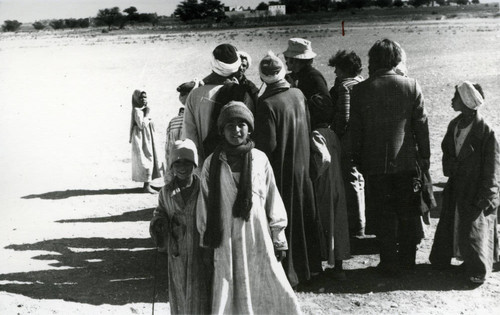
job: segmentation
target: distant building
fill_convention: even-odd
[[[287,14],[286,13],[286,5],[269,5],[268,10],[270,16],[283,15]]]
[[[252,10],[249,8],[246,9],[242,6],[238,7],[234,7],[224,6],[224,12],[227,17],[253,18],[270,16],[285,15],[286,13],[286,5],[269,5],[268,10]]]

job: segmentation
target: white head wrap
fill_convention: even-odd
[[[259,65],[259,73],[262,80],[264,82],[267,84],[272,84],[277,82],[285,78],[286,70],[284,65],[280,58],[275,55],[272,51],[269,51],[265,57],[261,61]],[[273,70],[276,72],[273,74],[266,74],[262,72],[273,72]]]
[[[239,55],[241,60],[242,57],[246,59],[248,63],[248,68],[250,68],[252,63],[252,59],[250,55],[247,53],[243,51],[238,51],[238,55]]]
[[[213,71],[218,74],[224,77],[228,77],[238,71],[241,64],[241,59],[239,58],[238,57],[237,61],[232,64],[228,64],[216,59],[212,54],[211,66]]]
[[[474,87],[472,83],[468,81],[464,81],[464,82],[458,85],[457,86],[457,90],[464,104],[469,108],[474,110],[476,109],[484,103],[484,99],[477,89]]]

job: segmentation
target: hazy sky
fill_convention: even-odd
[[[6,20],[17,20],[25,23],[32,22],[43,19],[68,18],[79,18],[96,16],[99,9],[109,8],[117,6],[122,10],[134,5],[140,13],[152,13],[156,12],[159,15],[168,15],[172,14],[176,7],[182,0],[0,0],[0,25]],[[227,6],[241,6],[255,8],[262,0],[220,0]]]

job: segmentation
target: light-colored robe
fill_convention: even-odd
[[[296,296],[288,281],[282,266],[276,259],[274,248],[287,244],[284,230],[287,224],[286,210],[277,189],[272,169],[266,155],[257,149],[252,149],[252,200],[253,204],[248,222],[238,218],[234,218],[232,208],[237,195],[237,184],[224,153],[220,155],[222,169],[220,174],[221,186],[221,194],[220,199],[223,229],[222,244],[214,250],[214,271],[213,282],[212,313],[219,314],[301,314]],[[207,159],[201,173],[201,192],[199,196],[197,211],[197,225],[202,240],[206,229],[208,200],[208,182],[210,162],[213,157],[213,153]]]
[[[209,294],[210,278],[203,263],[202,257],[204,249],[199,246],[199,236],[196,226],[196,207],[200,181],[195,175],[193,183],[193,190],[189,199],[185,202],[176,181],[172,181],[164,186],[160,191],[158,207],[154,211],[151,227],[159,220],[163,221],[165,227],[164,231],[163,250],[167,252],[168,258],[168,281],[170,309],[172,314],[206,314],[210,312],[209,305]],[[153,238],[155,238],[154,233],[150,230]],[[158,245],[160,240],[155,240]]]
[[[315,193],[317,209],[319,213],[326,240],[328,264],[334,265],[335,260],[345,260],[350,258],[350,242],[345,190],[341,170],[341,145],[339,140],[335,133],[330,128],[318,128],[312,132],[311,149],[311,177],[313,181]]]
[[[131,158],[132,164],[132,180],[138,182],[149,182],[154,179],[159,178],[163,175],[164,168],[163,163],[158,160],[158,150],[156,149],[154,125],[148,117],[144,118],[144,111],[140,108],[134,107],[132,110],[133,121],[130,141],[132,146],[132,154]]]
[[[204,149],[203,142],[207,136],[211,128],[216,127],[211,125],[211,119],[212,113],[215,107],[217,94],[222,86],[222,83],[218,84],[214,84],[206,83],[206,84],[195,89],[190,92],[186,100],[183,125],[181,135],[181,139],[189,138],[194,142],[198,150],[199,162],[200,169],[208,155],[204,153]],[[250,95],[246,94],[243,102],[248,106],[253,113],[254,110],[254,105]]]

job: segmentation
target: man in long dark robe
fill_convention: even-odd
[[[299,89],[291,88],[289,83],[284,79],[285,71],[283,63],[274,54],[270,54],[262,60],[259,67],[261,78],[268,86],[259,99],[255,119],[255,131],[254,136],[256,147],[267,154],[275,174],[276,182],[286,208],[289,222],[286,231],[289,247],[289,251],[283,263],[289,280],[292,286],[296,286],[300,282],[310,280],[313,275],[322,271],[319,238],[318,220],[314,201],[313,186],[309,174],[310,152],[310,136],[309,121],[305,97]]]

